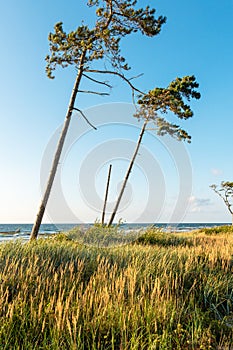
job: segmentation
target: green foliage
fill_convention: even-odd
[[[169,134],[179,140],[186,140],[190,143],[191,138],[186,131],[182,129],[177,125],[169,122],[158,116],[158,113],[166,114],[170,111],[180,119],[187,119],[193,116],[193,112],[188,104],[185,103],[184,98],[189,102],[191,98],[200,99],[200,93],[196,90],[199,86],[194,76],[186,76],[182,78],[176,78],[176,80],[172,81],[167,88],[156,88],[143,95],[139,96],[138,103],[140,107],[139,111],[134,115],[139,118],[143,117],[145,120],[154,121],[159,135]]]
[[[46,71],[49,78],[53,78],[52,72],[55,70],[57,65],[64,67],[71,65],[77,65],[80,61],[82,56],[85,56],[84,64],[83,68],[88,67],[92,61],[105,59],[105,64],[109,64],[115,70],[128,70],[129,68],[120,52],[120,40],[125,36],[139,31],[148,36],[154,36],[160,33],[162,25],[167,21],[165,17],[160,16],[156,19],[154,15],[156,9],[150,9],[148,5],[144,10],[143,8],[135,9],[137,1],[127,0],[105,0],[103,1],[89,1],[89,6],[98,6],[96,10],[96,22],[94,28],[91,29],[87,26],[83,24],[74,31],[67,33],[64,31],[62,22],[57,23],[54,28],[54,33],[49,33],[50,49],[51,54],[46,57],[47,64]]]
[[[123,245],[128,244],[136,240],[141,233],[137,231],[135,233],[134,231],[127,233],[123,230],[120,229],[120,225],[108,226],[104,226],[100,223],[96,223],[87,230],[83,230],[78,227],[73,229],[64,236],[63,239],[70,240],[81,243],[81,244],[89,246],[103,247],[107,248],[110,247],[114,247]]]
[[[163,16],[159,16],[157,20],[154,16],[156,10],[146,6],[145,9],[141,8],[137,9],[135,7],[137,4],[137,0],[104,0],[102,1],[89,1],[89,6],[100,6],[96,11],[96,13],[99,18],[97,21],[96,26],[100,31],[106,28],[106,18],[111,18],[111,25],[110,29],[117,35],[123,36],[135,32],[140,31],[144,34],[148,36],[154,36],[160,33],[161,28],[167,19]]]
[[[202,229],[202,233],[203,232],[208,235],[214,235],[229,234],[233,234],[233,227],[228,225],[223,225],[225,226],[218,226],[211,228],[206,228]]]
[[[159,229],[155,229],[154,228],[150,229],[147,229],[145,233],[140,235],[136,241],[136,243],[146,245],[158,245],[166,247],[167,246],[184,246],[188,245],[190,246],[192,244],[190,238],[186,238],[182,236],[180,236],[176,233],[166,233]]]
[[[96,19],[95,26],[91,29],[87,26],[83,24],[74,31],[67,33],[64,31],[62,22],[56,24],[54,28],[54,33],[49,33],[50,49],[51,54],[46,57],[47,65],[46,70],[49,78],[53,78],[53,72],[58,64],[63,67],[70,65],[74,65],[78,66],[81,62],[83,72],[88,72],[117,74],[130,85],[132,89],[139,92],[121,72],[130,68],[121,54],[120,47],[121,39],[132,33],[140,32],[145,35],[152,37],[157,35],[161,32],[162,25],[166,22],[166,18],[162,16],[155,17],[155,9],[150,9],[149,5],[144,8],[137,8],[137,0],[103,0],[101,1],[89,0],[88,5],[91,7],[96,7]],[[200,93],[196,90],[199,86],[194,76],[186,76],[172,81],[167,88],[155,88],[146,93],[142,93],[139,97],[138,103],[140,107],[135,115],[139,118],[143,118],[148,121],[154,121],[158,134],[161,135],[169,134],[179,140],[186,140],[190,142],[191,138],[186,131],[182,129],[179,125],[169,122],[163,118],[158,116],[159,112],[163,114],[171,112],[179,118],[184,119],[192,117],[193,113],[189,105],[185,103],[184,99],[190,101],[191,98],[200,99]],[[104,60],[105,71],[96,70],[92,67],[93,61]],[[106,68],[110,65],[110,71]]]

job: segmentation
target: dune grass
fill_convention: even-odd
[[[155,349],[233,349],[233,231],[231,226],[214,231],[199,230],[188,233],[163,233],[156,229],[149,229],[135,241],[127,245],[120,245],[107,248],[79,244],[80,232],[74,230],[65,234],[61,234],[49,239],[41,239],[33,243],[12,242],[0,244],[0,349],[23,349],[27,350],[36,349],[104,349],[120,349],[124,350]],[[98,227],[98,240],[102,234]],[[93,228],[90,235],[93,240]]]

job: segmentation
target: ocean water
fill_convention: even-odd
[[[202,228],[208,227],[212,227],[224,225],[232,225],[228,223],[165,223],[131,223],[129,224],[125,223],[120,225],[120,229],[127,231],[135,230],[144,229],[151,226],[158,227],[166,231],[189,231]],[[19,239],[28,240],[30,235],[33,224],[0,224],[0,241],[5,241]],[[39,236],[43,236],[56,233],[63,231],[67,231],[77,226],[81,226],[85,230],[93,224],[42,224],[39,232]]]

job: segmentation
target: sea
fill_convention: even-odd
[[[129,232],[135,230],[141,230],[145,229],[149,227],[156,227],[161,229],[165,232],[185,232],[203,228],[208,228],[225,225],[232,225],[229,223],[124,223],[119,225],[120,229]],[[0,224],[0,242],[19,239],[26,241],[29,239],[33,224]],[[43,224],[40,226],[39,237],[44,237],[61,232],[66,232],[77,226],[85,230],[92,226],[94,224],[70,224],[68,223],[62,224]]]

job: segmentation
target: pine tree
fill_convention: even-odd
[[[232,209],[233,203],[233,182],[226,181],[222,181],[220,187],[218,188],[219,187],[215,184],[211,185],[210,188],[212,188],[214,191],[216,193],[221,197],[227,207],[229,212],[230,212],[232,219],[232,226],[233,224],[233,207]]]
[[[148,6],[144,8],[138,8],[137,4],[137,0],[89,0],[88,6],[96,8],[96,21],[93,29],[82,23],[77,29],[68,33],[64,31],[62,22],[57,23],[54,28],[54,32],[49,34],[50,49],[50,53],[46,58],[47,64],[46,71],[49,78],[54,79],[54,72],[58,66],[64,67],[73,66],[77,69],[77,73],[60,138],[58,143],[47,184],[31,234],[31,240],[36,239],[38,235],[39,230],[50,194],[61,154],[70,123],[73,111],[78,110],[84,118],[85,116],[79,108],[75,107],[76,94],[86,92],[80,89],[81,82],[86,79],[110,89],[111,85],[104,80],[103,76],[116,76],[128,84],[133,93],[137,92],[142,94],[142,92],[133,85],[132,80],[125,75],[130,68],[121,53],[120,46],[122,38],[138,32],[149,37],[153,37],[159,34],[163,25],[167,21],[164,16],[155,16],[156,11]],[[104,92],[88,91],[88,93],[96,93],[100,95],[107,94]],[[100,64],[94,64],[98,62],[102,63],[103,69],[99,69]]]

